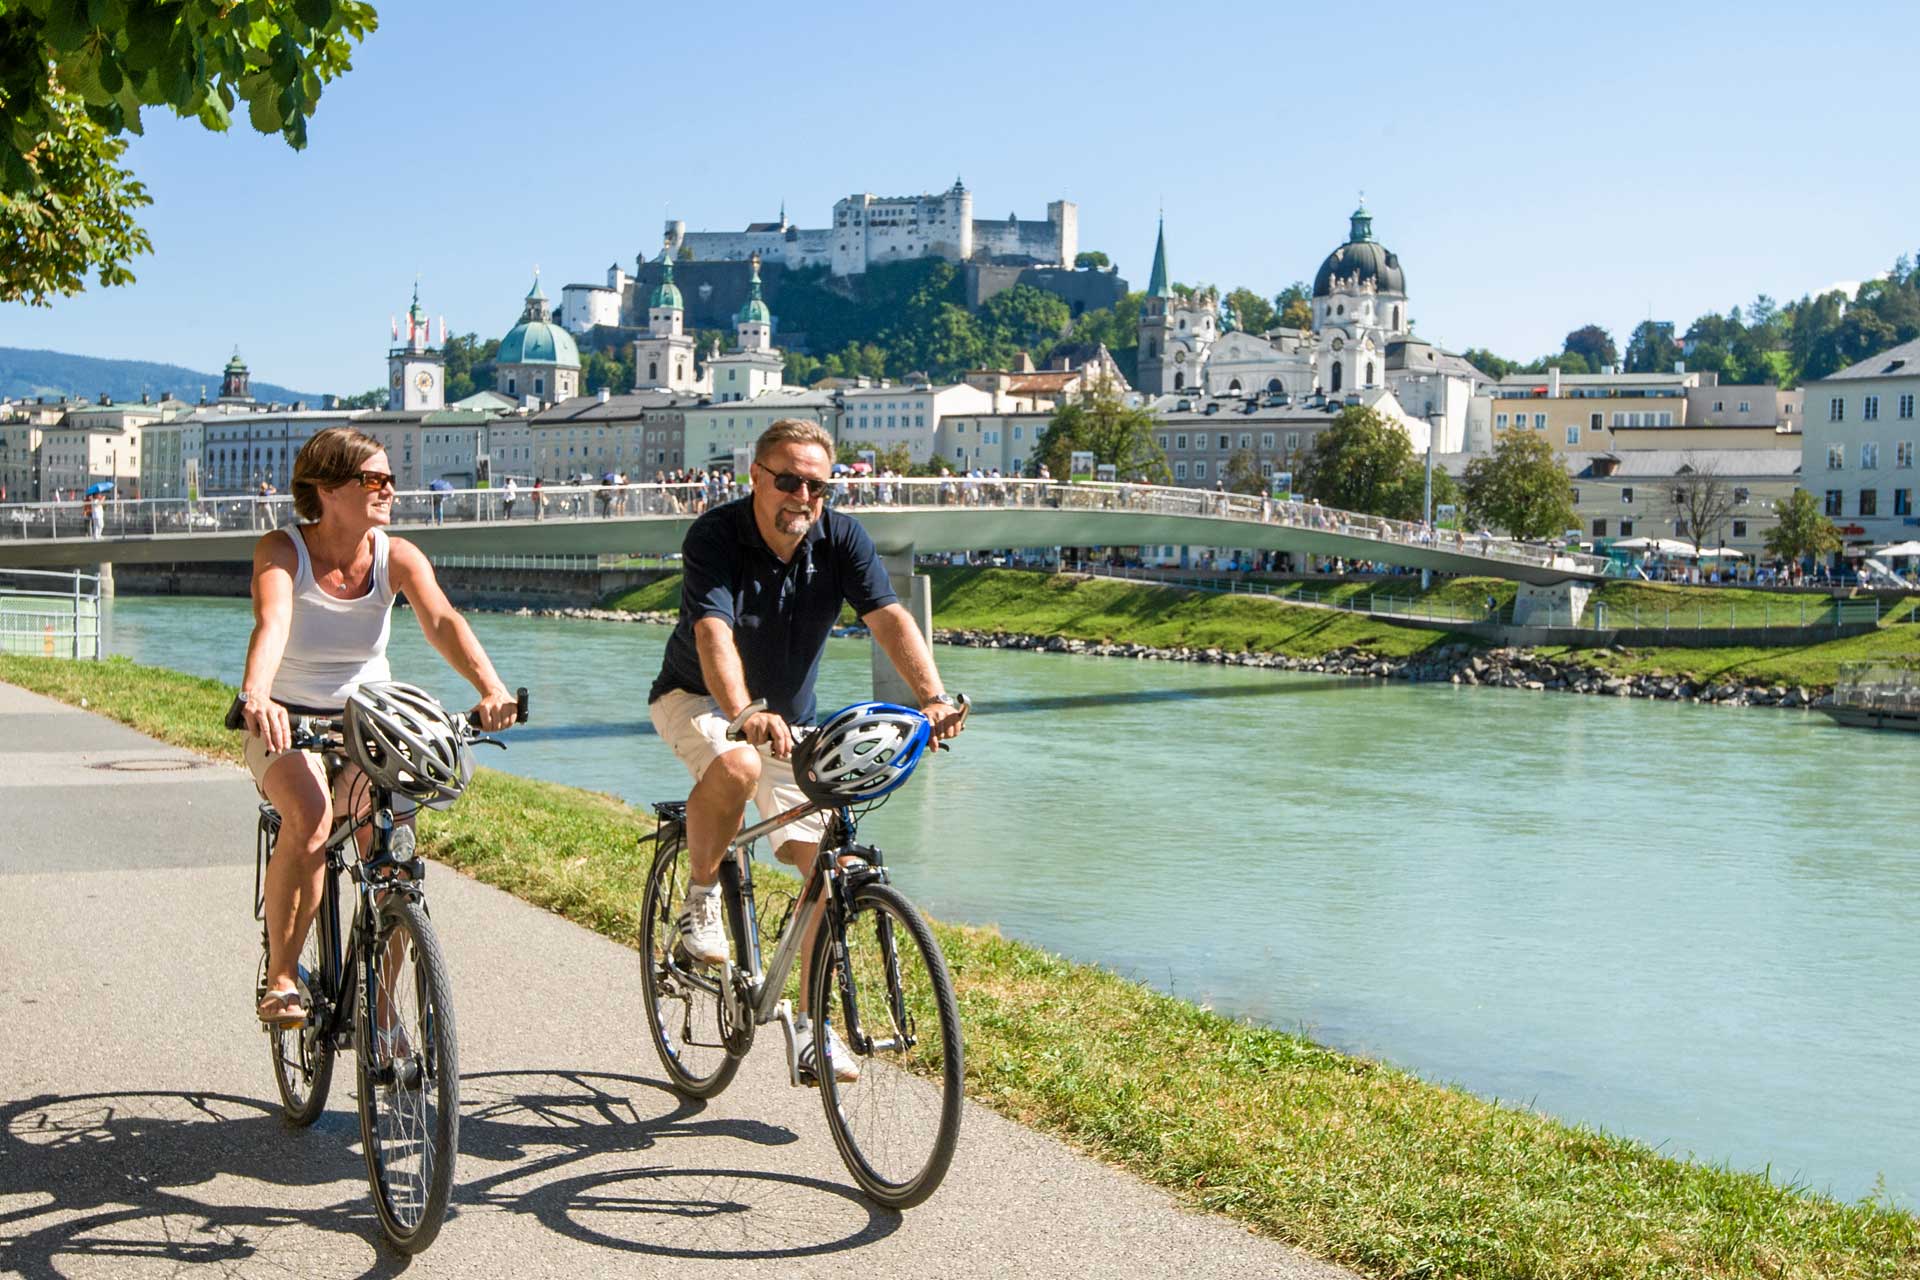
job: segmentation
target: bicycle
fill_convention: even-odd
[[[408,814],[394,815],[395,793],[368,780],[365,814],[339,817],[327,838],[321,906],[301,949],[295,979],[307,1020],[296,1028],[264,1024],[284,1118],[297,1128],[312,1125],[324,1110],[337,1052],[351,1047],[355,1055],[358,1111],[366,1167],[382,1232],[404,1253],[419,1253],[431,1244],[442,1224],[452,1184],[458,1137],[458,1055],[448,969],[426,905],[424,860],[415,853],[415,832]],[[322,752],[330,786],[348,759],[344,719],[294,716],[291,748]],[[267,962],[264,892],[266,868],[283,819],[270,803],[261,803],[256,833],[255,917],[264,927],[255,999],[266,994]],[[355,902],[350,929],[342,938],[340,904],[342,872],[355,883]],[[476,718],[455,721],[461,743],[506,745],[479,732]],[[517,690],[516,724],[527,720],[527,689]],[[245,728],[237,699],[226,717],[228,728]],[[371,832],[364,857],[356,847],[363,828]]]
[[[743,829],[728,843],[720,868],[723,919],[733,957],[716,967],[698,965],[679,944],[675,919],[689,876],[684,801],[656,803],[655,854],[642,903],[640,945],[649,1036],[674,1089],[690,1098],[713,1098],[731,1082],[760,1025],[777,1021],[784,1032],[789,1082],[796,1087],[818,1086],[830,1133],[861,1190],[884,1207],[907,1208],[927,1200],[945,1176],[956,1147],[962,1107],[963,1045],[957,1002],[940,945],[915,907],[891,884],[880,849],[858,843],[855,809],[870,811],[885,795],[870,803],[836,804],[813,800]],[[820,811],[831,813],[809,880],[772,932],[780,939],[771,959],[763,963],[750,851],[759,836]],[[817,919],[806,1004],[812,1015],[815,1079],[805,1079],[787,987],[792,964]],[[826,1048],[836,1028],[858,1063],[858,1081],[840,1082]],[[858,703],[824,722],[822,730],[863,705],[926,721],[910,709]],[[808,730],[796,727],[795,775],[800,778]],[[963,721],[971,706],[960,697]]]

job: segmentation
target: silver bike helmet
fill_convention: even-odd
[[[878,799],[905,782],[932,738],[930,722],[917,710],[882,702],[862,702],[835,712],[796,746],[791,762],[796,782],[809,799],[826,806],[837,807]]]
[[[406,796],[429,808],[446,809],[459,797],[472,776],[472,759],[454,720],[440,704],[421,688],[399,682],[383,681],[362,683],[347,701],[343,718],[348,755],[375,785]]]

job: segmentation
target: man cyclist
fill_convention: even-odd
[[[936,739],[953,738],[963,726],[959,705],[943,688],[929,646],[894,592],[868,534],[849,514],[825,507],[834,453],[832,437],[815,421],[785,419],[774,422],[756,441],[749,496],[715,506],[692,523],[683,545],[683,587],[679,618],[649,696],[652,724],[696,778],[685,810],[691,881],[677,921],[682,946],[695,961],[714,965],[728,958],[717,881],[726,844],[740,828],[749,798],[765,820],[805,802],[792,774],[790,725],[807,725],[815,715],[814,686],[826,641],[844,603],[850,604],[910,688]],[[774,830],[770,839],[778,858],[811,876],[826,816],[817,814]],[[857,1080],[858,1064],[832,1033],[826,1055],[837,1080]],[[797,1021],[802,1070],[817,1077],[809,1009]],[[802,940],[803,992],[810,990],[811,937]],[[746,743],[728,741],[729,729],[740,731]]]

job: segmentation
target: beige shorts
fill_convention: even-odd
[[[243,753],[244,762],[264,798],[264,779],[267,771],[272,765],[285,756],[295,754],[304,756],[314,776],[325,787],[326,779],[324,758],[319,752],[307,751],[297,752],[291,751],[271,752],[265,747],[264,738],[250,732],[245,735]]]
[[[674,689],[650,704],[650,718],[657,732],[698,781],[713,761],[726,751],[748,749],[759,751],[762,768],[754,799],[755,808],[763,821],[807,802],[806,797],[794,781],[790,761],[774,758],[766,747],[755,748],[725,739],[728,721],[711,697]],[[821,811],[773,830],[769,844],[777,851],[786,841],[820,842],[825,830],[826,814]]]

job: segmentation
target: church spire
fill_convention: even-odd
[[[1358,205],[1350,217],[1350,243],[1363,243],[1372,240],[1371,227],[1372,217],[1365,205],[1363,191]]]
[[[1147,291],[1149,297],[1171,298],[1172,294],[1167,271],[1164,238],[1164,217],[1160,221],[1151,273]]]

